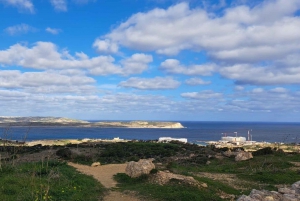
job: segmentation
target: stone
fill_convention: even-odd
[[[92,163],[91,167],[94,167],[101,166],[100,162],[96,162]]]
[[[186,176],[172,173],[164,171],[158,171],[156,174],[152,175],[151,176],[151,182],[156,184],[163,185],[167,184],[171,179],[175,179],[183,183],[199,187],[207,188],[208,187],[206,183],[201,183],[196,180],[192,177],[190,176]]]
[[[238,201],[259,201],[257,200],[245,195],[243,195],[236,200]]]
[[[292,183],[292,189],[294,189],[298,195],[299,193],[300,195],[300,181],[297,182],[296,181],[293,185]]]
[[[279,193],[284,194],[294,194],[297,192],[295,190],[287,188],[279,188],[278,191]]]
[[[155,159],[140,159],[138,162],[132,161],[129,162],[126,167],[125,172],[128,175],[133,178],[139,177],[140,176],[144,174],[149,174],[152,169],[155,169],[155,165],[151,162]]]
[[[247,152],[242,151],[238,153],[235,158],[235,161],[241,161],[248,160],[252,158],[253,158],[253,157],[252,153],[248,152]]]
[[[208,165],[212,162],[208,161],[207,160],[206,165]]]
[[[249,196],[244,195],[239,198],[238,201],[299,201],[300,199],[300,193],[296,190],[300,190],[300,181],[296,182],[290,187],[279,188],[278,191],[257,190],[255,189],[252,190]]]
[[[230,150],[228,150],[224,152],[223,153],[224,156],[229,157],[235,154],[229,149]]]
[[[284,194],[282,200],[283,201],[299,201],[299,199],[293,194]]]

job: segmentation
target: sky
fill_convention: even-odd
[[[0,0],[0,116],[54,116],[90,120],[157,120],[188,121],[243,121],[300,122],[300,0],[292,0],[126,0]]]

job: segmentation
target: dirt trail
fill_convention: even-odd
[[[112,164],[95,167],[93,167],[85,165],[77,164],[69,162],[68,165],[75,167],[77,170],[85,174],[93,176],[96,179],[105,187],[109,189],[116,187],[117,182],[113,179],[113,175],[117,174],[118,173],[125,173],[125,169],[127,164]],[[142,201],[136,197],[132,195],[129,195],[118,192],[117,191],[109,190],[109,193],[104,197],[104,201]]]

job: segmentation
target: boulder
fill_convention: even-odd
[[[191,176],[187,176],[171,173],[168,171],[158,171],[157,173],[152,176],[151,177],[151,182],[156,184],[163,185],[167,184],[171,179],[174,179],[179,181],[183,183],[195,186],[206,188],[208,187],[206,183],[201,183],[196,180],[192,177]]]
[[[155,159],[141,159],[137,162],[133,161],[131,161],[128,163],[126,168],[125,171],[126,174],[133,178],[138,177],[144,174],[149,174],[152,169],[155,169],[155,165],[151,162]]]
[[[252,153],[248,152],[247,152],[242,151],[238,153],[235,158],[235,161],[241,161],[248,160],[252,158],[253,158],[253,157]]]
[[[278,192],[274,191],[260,190],[253,189],[250,194],[249,196],[243,195],[236,201],[299,201],[300,199],[300,193],[296,190],[300,190],[300,181],[296,182],[290,187],[280,188],[279,187]]]
[[[297,181],[299,182],[294,182],[296,183],[292,184],[292,189],[296,191],[297,194],[300,194],[300,181]]]
[[[91,164],[91,167],[94,167],[101,166],[100,162],[95,162]]]

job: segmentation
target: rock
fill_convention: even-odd
[[[206,183],[201,183],[200,185],[205,188],[209,187],[208,186]]]
[[[216,159],[222,160],[224,157],[219,153],[218,152],[215,156]]]
[[[288,188],[279,188],[278,191],[279,193],[284,194],[295,194],[296,191]]]
[[[248,160],[252,158],[253,158],[252,153],[248,152],[246,152],[242,151],[238,153],[235,158],[235,161],[241,161]]]
[[[280,188],[279,187],[278,192],[274,191],[260,190],[253,189],[250,194],[249,196],[244,195],[240,197],[237,201],[299,201],[300,199],[300,193],[296,190],[300,190],[300,181],[296,182],[290,187]]]
[[[206,165],[208,165],[212,162],[208,161],[207,160]]]
[[[91,167],[94,167],[101,166],[100,162],[96,162],[92,163]]]
[[[161,185],[165,185],[167,183],[172,179],[174,179],[178,180],[183,183],[200,187],[207,188],[207,184],[205,183],[201,183],[197,181],[192,177],[190,176],[186,176],[172,173],[164,171],[158,171],[156,174],[151,177],[151,182],[154,183]]]
[[[282,200],[283,201],[299,201],[299,197],[297,197],[293,194],[284,194]]]
[[[126,174],[133,178],[138,177],[144,174],[149,174],[152,169],[155,169],[155,165],[151,162],[155,159],[141,159],[137,162],[134,161],[130,161],[127,165],[126,169],[125,170]]]
[[[229,149],[229,150],[226,151],[222,153],[223,155],[227,157],[236,156],[240,151],[241,150],[234,151],[234,152]]]
[[[252,198],[249,196],[243,195],[236,200],[238,201],[259,201],[259,200]]]
[[[294,189],[298,195],[299,193],[300,195],[300,181],[297,182],[296,181],[293,185],[292,183],[292,189]]]

